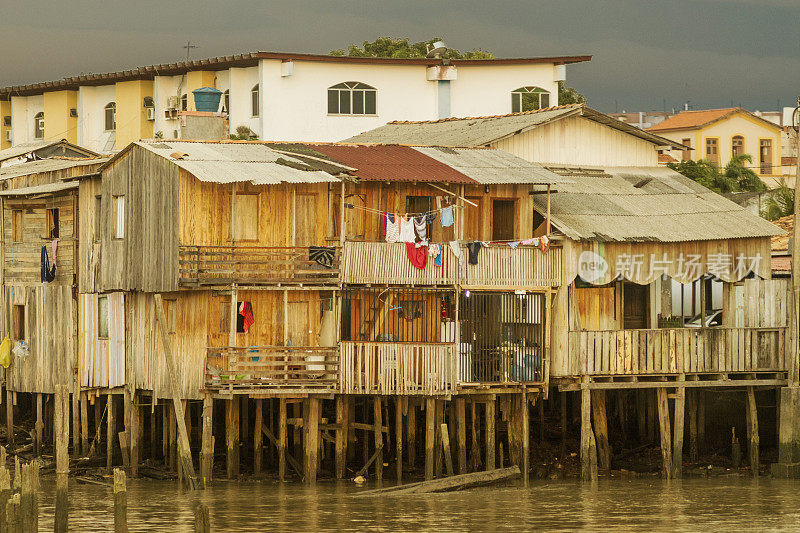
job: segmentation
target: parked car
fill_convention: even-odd
[[[717,327],[722,325],[722,309],[717,310],[712,310],[707,312],[705,316],[705,327]],[[702,318],[699,314],[689,319],[685,323],[685,327],[692,328],[700,328]]]

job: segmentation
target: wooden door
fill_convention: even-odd
[[[311,341],[309,333],[310,322],[309,319],[309,302],[288,302],[288,334],[293,346],[309,346]]]
[[[474,240],[484,238],[481,231],[482,225],[482,198],[478,197],[467,197],[467,199],[476,204],[477,207],[465,203],[464,209],[456,209],[456,217],[460,216],[464,216],[464,232],[462,238],[466,240]],[[456,224],[460,223],[456,218]]]
[[[770,174],[772,171],[772,143],[770,139],[761,139],[760,142],[759,160],[760,164],[760,170],[762,174]]]
[[[515,238],[515,200],[492,200],[492,240],[511,240]]]
[[[648,326],[648,297],[649,291],[647,285],[641,285],[634,283],[624,282],[623,287],[623,329],[646,329]]]
[[[318,242],[317,235],[318,228],[317,209],[317,194],[297,194],[295,198],[295,233],[294,246],[298,246],[302,247],[318,245],[323,243]]]

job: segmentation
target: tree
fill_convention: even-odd
[[[567,87],[564,81],[558,81],[558,101],[559,105],[573,104],[578,103],[586,103],[586,99],[584,95],[580,93],[575,89],[571,87]]]
[[[361,57],[400,58],[423,58],[427,56],[429,46],[442,39],[435,37],[431,40],[410,43],[408,38],[394,38],[385,36],[377,38],[374,42],[364,41],[361,47],[355,44],[349,44],[347,51],[343,49],[331,50],[329,55],[338,56]],[[447,59],[492,59],[496,56],[490,52],[479,49],[475,49],[463,53],[455,49],[447,49],[441,56]]]
[[[696,161],[690,160],[667,164],[668,167],[699,183],[710,190],[720,193],[741,192],[761,192],[766,191],[767,187],[745,163],[752,161],[751,155],[746,154],[733,157],[722,172],[715,163],[707,160],[700,160]]]
[[[794,214],[794,189],[788,187],[784,179],[780,179],[778,187],[770,192],[766,200],[765,206],[761,213],[763,217],[769,220],[775,220],[782,217]]]

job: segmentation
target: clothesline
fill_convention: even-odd
[[[439,213],[448,208],[462,209],[466,207],[454,204],[440,208],[424,212],[413,213],[409,212],[405,213],[392,212],[368,207],[357,206],[349,203],[345,203],[345,208],[361,210],[379,215],[394,214],[404,215],[414,217],[425,215],[430,215],[435,213]]]

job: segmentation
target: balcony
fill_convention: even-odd
[[[489,289],[538,288],[558,286],[561,281],[561,248],[553,245],[546,254],[536,248],[523,246],[513,249],[505,245],[496,245],[480,251],[477,265],[469,265],[466,260],[467,254],[466,246],[461,248],[465,259],[461,265],[453,254],[447,249],[443,255],[443,266],[435,266],[431,257],[424,269],[417,269],[408,260],[404,243],[362,242],[347,242],[344,246],[342,257],[342,282],[348,284],[384,284],[428,286],[461,284],[466,288],[480,288]]]
[[[339,382],[339,359],[337,347],[298,347],[253,346],[249,347],[230,347],[206,348],[206,388],[222,392],[243,393],[247,391],[260,392],[303,393],[308,392],[331,392],[337,389]]]
[[[786,351],[788,327],[756,328],[711,327],[706,329],[692,328],[624,330],[612,331],[570,331],[569,336],[569,352],[574,374],[603,375],[629,375],[707,373],[776,372],[787,371]]]
[[[320,264],[309,256],[310,251],[309,247],[210,246],[180,245],[179,250],[179,280],[182,287],[192,287],[228,285],[235,283],[242,285],[330,285],[338,283],[339,248],[333,248],[333,257],[329,268]]]

